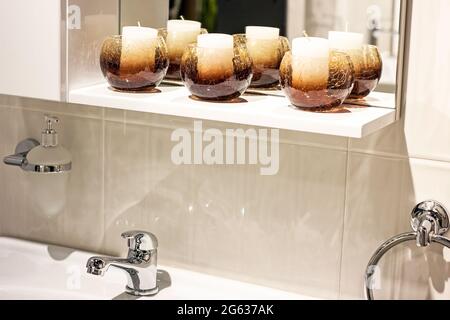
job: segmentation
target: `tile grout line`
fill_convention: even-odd
[[[102,144],[101,148],[102,156],[101,154],[102,160],[101,159],[102,166],[101,173],[102,177],[101,198],[101,206],[103,223],[102,242],[101,240],[102,251],[105,251],[106,243],[106,225],[105,202],[105,159],[106,145],[105,147],[106,141],[106,127],[105,114],[105,110],[102,110],[102,135],[101,144]]]
[[[52,114],[76,117],[86,119],[103,120],[118,123],[123,123],[123,119],[117,119],[113,117],[107,117],[106,113],[109,108],[103,108],[92,106],[88,106],[97,109],[101,108],[101,114],[97,116],[88,114],[78,114],[77,112],[57,111],[52,111]],[[346,151],[347,148],[335,146],[332,144],[326,144],[311,142],[301,142],[292,141],[292,139],[286,139],[280,138],[280,143],[287,145],[292,145],[339,151]],[[179,128],[179,125],[168,125],[162,124],[157,121],[151,122],[146,122],[129,120],[128,122],[133,125],[140,126],[172,130]],[[49,112],[47,108],[30,108],[21,106],[0,104],[0,107],[16,109],[25,109],[34,112]],[[224,125],[227,122],[218,122],[218,128],[219,126],[221,131],[229,128]],[[187,126],[198,119],[192,118],[181,118],[186,120],[186,124]],[[73,107],[80,107],[74,104],[61,102],[67,105],[71,105]],[[238,124],[230,123],[233,128],[238,128]],[[192,128],[187,127],[186,129],[190,132],[195,132]],[[277,128],[269,128],[273,130]],[[169,121],[167,119],[162,121]],[[171,118],[173,116],[167,116]]]
[[[413,154],[407,155],[401,155],[389,153],[371,151],[355,150],[349,150],[350,153],[354,154],[367,156],[372,157],[382,158],[394,160],[418,160],[425,161],[436,162],[444,164],[450,164],[450,159],[448,159],[448,160],[436,157],[427,157]]]
[[[340,300],[342,296],[342,269],[344,253],[345,230],[345,222],[347,213],[348,193],[349,180],[350,170],[350,154],[351,156],[350,147],[350,138],[347,141],[347,153],[346,168],[344,186],[345,186],[344,193],[344,207],[341,228],[342,228],[341,243],[341,252],[338,270],[339,277],[338,282],[338,299]]]
[[[51,113],[56,115],[69,116],[81,118],[84,119],[99,120],[103,117],[101,115],[95,116],[97,115],[83,114],[79,114],[78,112],[60,111],[50,111],[51,108],[39,107],[34,107],[11,105],[0,104],[0,108],[4,108],[13,109],[23,110],[28,112],[47,113]],[[66,108],[69,103],[63,102],[57,102],[60,104],[64,104]]]

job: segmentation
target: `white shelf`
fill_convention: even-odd
[[[274,95],[248,94],[241,97],[248,102],[238,103],[217,103],[198,101],[189,98],[190,94],[186,88],[166,85],[159,87],[160,93],[124,93],[113,91],[105,83],[80,89],[74,90],[69,93],[69,102],[72,103],[167,115],[248,125],[338,136],[361,138],[381,129],[395,122],[395,108],[362,107],[347,105],[344,113],[314,113],[299,110],[291,106],[287,98]]]

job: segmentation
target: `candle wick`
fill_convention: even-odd
[[[185,20],[184,16],[182,14],[180,17],[181,20]]]
[[[139,20],[137,23],[140,28],[141,26],[141,24]]]
[[[304,37],[309,38],[309,36],[307,32],[305,31],[307,30],[303,30],[303,33]]]
[[[345,31],[348,32],[349,28],[349,23],[350,22],[346,21]]]

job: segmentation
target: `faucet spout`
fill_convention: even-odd
[[[104,276],[110,267],[116,268],[125,272],[127,276],[128,283],[126,287],[126,292],[133,295],[140,296],[154,295],[158,293],[157,278],[157,242],[155,236],[144,232],[128,232],[123,235],[124,238],[128,239],[129,249],[127,258],[112,257],[106,256],[94,256],[88,259],[86,266],[87,273],[98,276]]]
[[[95,256],[88,259],[86,266],[88,275],[89,274],[100,276],[104,276],[108,270],[110,266],[121,268],[125,267],[125,265],[129,262],[125,259],[121,259],[112,257],[102,256]]]

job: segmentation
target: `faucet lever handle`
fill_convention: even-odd
[[[149,232],[143,231],[128,231],[121,234],[122,238],[126,239],[128,244],[129,250],[140,251],[149,251],[156,250],[158,246],[158,241],[155,235]]]

